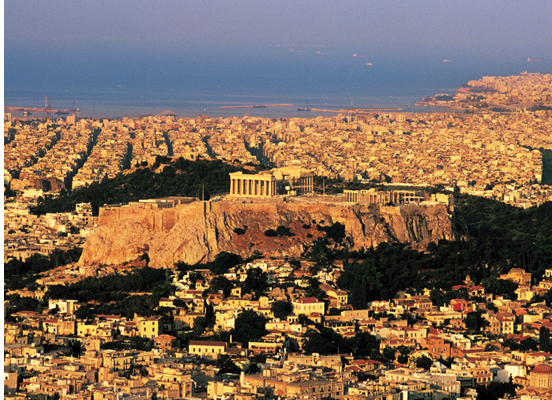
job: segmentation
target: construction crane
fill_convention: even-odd
[[[32,112],[53,113],[60,115],[65,115],[73,113],[80,113],[80,108],[74,108],[75,100],[74,100],[71,108],[66,110],[64,109],[52,109],[51,105],[48,99],[47,95],[44,96],[45,102],[45,108],[28,107],[18,106],[20,107],[8,106],[4,106],[4,111],[15,111],[22,112],[26,115],[30,115]]]

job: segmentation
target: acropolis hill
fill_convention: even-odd
[[[256,249],[266,256],[299,257],[308,243],[322,235],[316,225],[329,226],[337,222],[343,224],[347,235],[352,238],[355,248],[366,248],[386,241],[410,243],[416,248],[425,248],[429,242],[442,239],[453,240],[457,238],[452,223],[452,215],[445,203],[425,202],[398,206],[366,205],[329,201],[324,197],[301,196],[284,200],[280,198],[251,198],[229,197],[216,201],[197,201],[168,208],[142,208],[127,206],[101,208],[99,219],[99,226],[86,242],[80,263],[85,265],[104,264],[120,264],[140,258],[144,253],[148,254],[151,266],[158,267],[171,266],[179,260],[191,264],[213,260],[219,252],[228,251],[247,257]],[[289,227],[294,236],[267,237],[264,232],[281,226]]]

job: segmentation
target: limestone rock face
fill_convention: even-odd
[[[96,229],[86,243],[79,263],[86,265],[103,264],[119,264],[132,261],[147,253],[152,267],[168,267],[179,261],[191,264],[213,260],[220,251],[228,251],[247,257],[256,249],[266,256],[284,257],[299,257],[311,241],[325,234],[316,229],[317,225],[328,226],[338,222],[344,225],[347,236],[352,238],[355,248],[375,246],[383,242],[399,242],[408,243],[419,250],[425,248],[429,242],[441,239],[455,240],[457,235],[452,225],[452,216],[444,204],[418,205],[407,205],[399,207],[379,207],[336,205],[303,202],[281,202],[269,200],[265,202],[221,201],[210,203],[209,209],[192,205],[179,206],[178,215],[173,226],[167,230],[154,229],[146,224],[147,216],[135,214],[134,218],[126,218],[111,220]],[[267,229],[277,229],[278,226],[289,227],[294,236],[265,236]]]
[[[112,224],[96,228],[85,244],[79,263],[87,265],[97,264],[95,265],[104,264],[108,265],[115,264],[121,264],[124,262],[135,260],[140,257],[149,250],[148,243],[152,240],[153,234],[140,223],[136,221],[128,219],[124,219]]]

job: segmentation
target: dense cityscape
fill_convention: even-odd
[[[444,107],[437,113],[375,112],[360,110],[312,118],[212,117],[180,118],[174,115],[113,119],[66,117],[40,119],[4,114],[4,303],[5,397],[19,399],[330,399],[411,400],[422,399],[552,399],[552,271],[548,211],[552,195],[552,75],[523,74],[510,77],[487,77],[468,83],[454,94],[438,94],[419,103]],[[148,191],[166,184],[168,192]],[[484,211],[488,221],[473,221]],[[157,176],[153,182],[138,177]]]

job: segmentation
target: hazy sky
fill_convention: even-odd
[[[5,44],[9,50],[13,46],[30,46],[33,42],[49,48],[70,42],[84,46],[102,44],[107,47],[127,44],[145,51],[165,42],[178,50],[203,48],[206,52],[223,48],[240,51],[281,45],[292,48],[313,47],[323,50],[327,48],[358,48],[365,51],[372,49],[418,49],[422,51],[446,50],[483,52],[490,48],[548,54],[552,51],[552,0],[515,1],[509,0],[379,0],[343,1],[305,0],[251,1],[211,0],[207,1],[121,0],[97,0],[85,1],[63,0],[33,1],[5,0]]]

